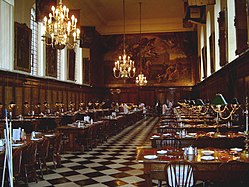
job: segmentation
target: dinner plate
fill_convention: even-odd
[[[47,134],[43,136],[47,137],[51,137],[55,135],[52,134]]]
[[[157,153],[160,154],[166,154],[168,152],[165,150],[158,150]]]
[[[226,135],[216,135],[219,137],[226,137]]]
[[[171,136],[173,134],[169,133],[165,133],[165,134],[162,135],[164,136]]]
[[[157,135],[153,135],[152,138],[159,138],[161,137]]]
[[[194,136],[189,135],[185,135],[185,138],[192,138]]]
[[[230,150],[233,151],[240,152],[244,149],[240,148],[231,148]]]
[[[195,133],[187,133],[191,136],[195,136],[197,134]]]
[[[214,160],[214,157],[212,156],[202,156],[201,159],[204,160]]]
[[[243,132],[239,131],[238,134],[246,134]]]
[[[37,141],[43,139],[41,138],[33,138],[30,140]]]
[[[144,158],[147,159],[151,160],[154,159],[159,158],[155,155],[145,155]]]
[[[203,155],[208,156],[214,154],[214,151],[210,150],[203,150],[201,151]]]
[[[13,146],[11,147],[18,147],[24,145],[21,143],[16,143],[11,145]]]

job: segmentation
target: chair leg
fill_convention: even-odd
[[[41,176],[43,180],[43,174],[42,167],[42,163],[40,158],[38,158],[38,163],[41,175]]]
[[[24,169],[25,173],[25,183],[28,184],[28,174],[26,166]]]
[[[54,169],[56,169],[56,168],[55,155],[54,157],[53,155],[53,161]]]
[[[46,161],[43,157],[42,161],[44,166],[45,166],[46,170],[46,172],[48,172],[48,168],[46,162]]]
[[[162,181],[158,180],[158,185],[156,186],[161,187],[162,185]]]
[[[38,183],[37,177],[36,168],[34,165],[32,168],[34,175],[36,184],[37,183]]]

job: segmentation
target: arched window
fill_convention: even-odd
[[[200,62],[201,64],[200,69],[201,67],[200,72],[200,78],[201,82],[205,77],[204,74],[205,76],[204,69],[204,63],[203,58],[202,58],[204,54],[203,53],[204,50],[201,49],[204,49],[205,44],[204,39],[204,30],[203,26],[201,26],[200,37],[200,44],[201,54],[201,58]]]
[[[207,59],[206,57],[207,63],[207,77],[211,75],[211,55],[210,50],[211,52],[210,47],[210,39],[209,39],[211,35],[211,22],[210,13],[208,10],[207,14],[206,25],[206,38],[207,54]]]
[[[227,24],[228,24],[228,56],[228,63],[232,61],[236,58],[236,42],[233,41],[236,41],[236,31],[234,23],[235,15],[235,5],[234,1],[227,1],[228,20]],[[248,32],[244,33],[247,34],[247,33]]]
[[[39,43],[38,36],[38,25],[36,21],[36,11],[34,7],[32,7],[31,10],[31,12],[30,27],[32,31],[31,46],[31,75],[38,75],[38,41]]]
[[[220,2],[220,0],[216,0],[216,4],[214,6],[214,21],[215,19],[214,23],[215,37],[214,35],[215,41],[214,39],[215,46],[214,44],[215,50],[214,48],[215,54],[215,71],[217,71],[221,68],[220,65],[220,57],[219,46],[218,42],[219,36],[219,29],[218,20],[217,22],[219,15],[219,13],[221,9]]]

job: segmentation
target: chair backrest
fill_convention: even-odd
[[[21,167],[22,153],[22,149],[16,149],[13,154],[13,173],[14,177],[17,176],[19,176],[21,171]]]
[[[208,136],[201,136],[199,137],[198,137],[195,141],[193,146],[195,147],[202,148],[213,147],[212,138]]]
[[[47,158],[48,156],[49,145],[50,143],[48,139],[44,139],[40,144],[38,144],[37,150],[39,157],[43,158]]]
[[[56,135],[54,145],[55,143],[54,148],[54,152],[55,154],[59,154],[61,152],[62,144],[62,140],[63,134],[61,133]]]
[[[249,172],[249,164],[247,163],[242,162],[234,160],[227,162],[220,165],[219,168],[219,172],[218,172],[220,176],[219,177],[221,184],[225,186],[249,186],[249,178],[248,180]]]
[[[194,165],[189,162],[183,160],[181,161],[173,161],[166,165],[165,167],[166,181],[168,186],[173,187],[191,187],[195,185],[195,177],[194,172],[195,168]]]
[[[245,139],[242,135],[241,137],[235,137],[230,139],[229,148],[239,147],[240,148],[244,148],[245,146]]]
[[[181,141],[179,139],[168,137],[170,138],[164,139],[162,139],[161,142],[161,147],[170,147],[177,148],[181,148]]]
[[[176,133],[176,129],[174,128],[168,127],[170,128],[163,128],[161,129],[161,133],[171,133],[175,135]]]
[[[35,142],[33,142],[29,144],[27,148],[23,151],[23,158],[22,156],[23,160],[21,160],[25,163],[23,164],[34,165],[36,164],[37,146],[37,143]]]

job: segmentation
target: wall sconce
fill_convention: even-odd
[[[112,95],[116,93],[119,94],[121,93],[121,89],[110,89],[110,92]]]
[[[216,95],[212,101],[211,102],[211,107],[214,112],[216,112],[217,116],[216,120],[217,126],[217,133],[219,130],[219,119],[227,120],[239,109],[240,105],[239,105],[237,100],[233,101],[232,105],[231,103],[230,105],[231,109],[229,109],[229,106],[227,102],[223,96],[222,94],[216,94]],[[227,116],[223,116],[226,114],[227,114]]]
[[[26,100],[23,105],[25,108],[29,108],[29,104]]]

